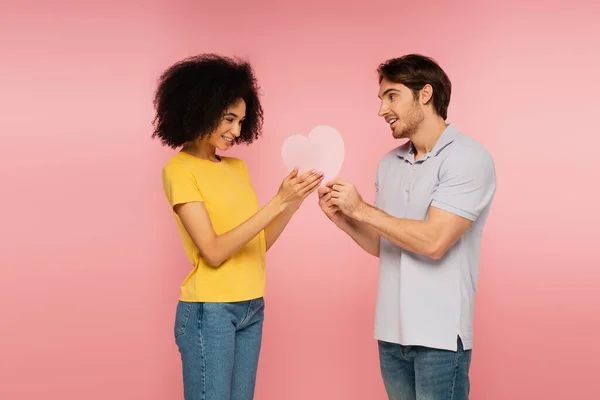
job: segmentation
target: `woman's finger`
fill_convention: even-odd
[[[287,180],[292,179],[296,177],[298,173],[298,168],[294,168],[286,177]]]
[[[323,179],[323,174],[319,172],[316,172],[316,173],[310,176],[300,185],[299,184],[299,189],[302,190],[311,185],[316,181],[319,181]]]
[[[321,176],[303,189],[302,189],[301,194],[304,198],[310,194],[317,189],[322,181],[323,177]]]
[[[299,177],[301,182],[303,182],[307,180],[313,175],[317,172],[313,169],[312,169],[310,170],[309,170],[304,173]]]

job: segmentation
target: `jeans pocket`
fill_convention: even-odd
[[[185,333],[188,323],[191,312],[192,306],[193,303],[187,302],[182,302],[180,301],[177,306],[175,318],[174,333],[175,338],[177,338]]]

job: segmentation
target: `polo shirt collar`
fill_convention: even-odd
[[[455,126],[451,123],[446,128],[432,149],[421,158],[420,161],[428,158],[437,156],[443,149],[453,142],[457,135],[458,131]],[[414,160],[414,149],[411,142],[409,141],[397,149],[397,155],[402,158],[411,162],[415,161]]]

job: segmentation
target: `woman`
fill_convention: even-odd
[[[283,180],[276,194],[264,207],[260,208],[243,160],[218,155],[217,150],[224,152],[236,144],[253,142],[261,133],[263,115],[257,91],[258,87],[249,64],[210,54],[205,54],[181,61],[168,69],[161,77],[154,101],[156,112],[154,137],[158,137],[165,146],[182,149],[168,161],[163,170],[163,185],[182,239],[184,248],[193,268],[181,286],[181,294],[176,313],[174,332],[176,342],[181,353],[185,399],[230,400],[253,399],[263,325],[265,274],[265,252],[272,246],[304,199],[318,187],[324,177],[320,172],[310,171],[299,177],[296,169]]]

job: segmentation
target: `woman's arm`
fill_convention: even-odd
[[[204,259],[213,267],[218,267],[226,260],[248,243],[279,216],[286,215],[293,210],[311,193],[317,188],[322,179],[322,175],[316,174],[305,176],[297,177],[297,172],[292,171],[284,180],[276,196],[255,214],[239,225],[229,231],[219,235],[215,233],[207,211],[203,203],[199,201],[179,204],[173,208],[178,215],[184,227],[199,250]]]
[[[266,250],[269,250],[277,240],[290,221],[294,214],[299,208],[302,202],[301,201],[293,205],[291,205],[273,220],[265,229]],[[314,174],[320,175],[321,178],[316,177],[319,183],[324,175],[311,170],[305,173],[301,178],[306,180]],[[294,170],[291,175],[295,177],[294,171],[298,170]]]
[[[272,221],[265,229],[265,234],[266,246],[267,252],[277,240],[280,236],[283,231],[290,221],[294,213],[297,211],[298,207],[290,207],[285,210]]]
[[[193,202],[177,205],[175,211],[181,220],[184,227],[199,250],[204,259],[213,267],[218,267],[226,260],[238,251],[255,237],[273,220],[287,208],[282,200],[276,196],[254,215],[235,228],[218,236],[215,232],[203,202]]]

